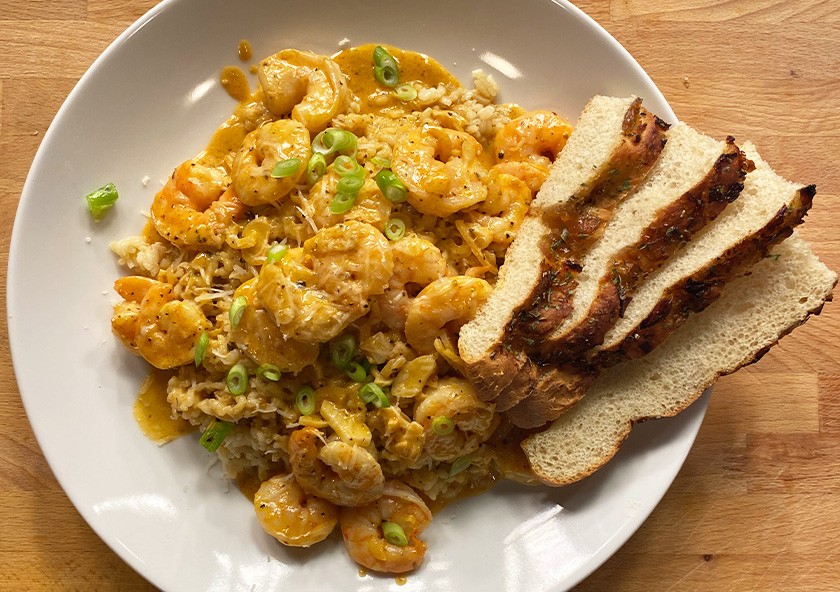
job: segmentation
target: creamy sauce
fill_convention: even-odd
[[[241,61],[245,62],[251,59],[252,55],[252,48],[250,43],[247,40],[243,39],[239,41],[237,52],[238,56]]]
[[[380,111],[387,108],[402,107],[404,103],[394,96],[393,90],[380,84],[375,78],[373,72],[373,51],[376,44],[369,44],[340,51],[333,58],[348,78],[348,86],[352,93],[359,97],[363,111]],[[420,82],[425,86],[432,87],[443,84],[453,89],[461,86],[458,80],[445,68],[435,60],[421,53],[403,50],[390,46],[383,46],[397,61],[400,73],[400,83]]]
[[[167,399],[167,383],[172,374],[168,372],[154,369],[149,375],[140,388],[133,410],[135,419],[143,432],[147,437],[159,445],[165,444],[197,429],[184,419],[180,418],[172,419],[172,409]]]
[[[245,73],[238,66],[228,66],[222,69],[220,77],[220,83],[225,90],[231,97],[240,102],[246,100],[250,95],[250,87]]]

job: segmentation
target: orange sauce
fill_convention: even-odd
[[[405,576],[399,576],[395,578],[395,582],[396,584],[401,586],[406,584],[408,580]]]
[[[250,43],[245,39],[239,41],[237,52],[239,59],[244,62],[250,60],[252,56],[252,48]]]
[[[259,478],[256,470],[251,470],[237,475],[236,478],[237,487],[244,496],[253,502],[256,493],[259,489],[262,483]]]
[[[375,79],[373,72],[373,51],[377,44],[367,44],[344,50],[335,55],[333,59],[348,78],[348,87],[360,100],[363,111],[379,111],[386,108],[401,108],[407,104],[410,108],[411,102],[404,103],[394,96],[392,89],[384,86]],[[421,53],[406,51],[390,46],[383,46],[397,61],[400,73],[400,83],[421,82],[424,86],[433,87],[441,83],[453,89],[462,86],[457,79],[437,61]]]
[[[167,400],[167,382],[173,373],[154,369],[141,386],[133,410],[135,419],[145,435],[159,445],[165,444],[185,434],[196,431],[196,427],[192,426],[188,421],[179,417],[173,419],[171,406]]]
[[[245,74],[239,67],[233,66],[228,66],[222,69],[220,77],[220,83],[225,90],[231,97],[240,102],[246,100],[250,95],[250,87]]]

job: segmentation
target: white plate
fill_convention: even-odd
[[[262,533],[248,501],[235,490],[225,494],[221,482],[206,472],[208,457],[191,436],[160,449],[143,437],[132,418],[132,404],[146,366],[120,347],[109,331],[113,280],[121,274],[107,246],[111,240],[138,232],[155,191],[175,165],[195,154],[235,105],[216,82],[222,66],[235,63],[238,40],[250,39],[257,59],[288,46],[332,54],[341,43],[384,42],[429,53],[469,83],[471,70],[483,66],[502,85],[503,97],[531,108],[553,107],[574,117],[592,94],[639,94],[656,113],[673,120],[668,104],[641,68],[606,32],[567,2],[490,0],[312,2],[308,0],[232,2],[228,0],[171,0],[156,7],[121,35],[88,71],[66,101],[43,140],[26,183],[14,227],[8,273],[9,332],[17,378],[29,419],[55,475],[87,522],[127,562],[157,586],[169,591],[332,590],[519,590],[533,592],[564,589],[583,579],[625,542],[656,505],[678,471],[697,433],[706,405],[706,397],[676,419],[649,423],[636,429],[614,463],[581,484],[557,490],[508,484],[442,511],[427,531],[429,550],[424,566],[401,587],[391,578],[358,575],[336,536],[309,551],[283,549]],[[110,180],[122,193],[118,204],[103,223],[92,224],[81,196]],[[152,181],[144,189],[140,180],[148,174]]]

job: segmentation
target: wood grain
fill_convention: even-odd
[[[629,542],[580,586],[577,590],[840,590],[837,548],[840,516],[840,356],[836,343],[840,330],[840,304],[828,304],[822,315],[787,337],[759,363],[719,382],[703,426],[681,473],[656,510]],[[836,162],[840,144],[840,0],[580,0],[576,3],[600,22],[636,57],[667,97],[678,116],[710,134],[753,140],[777,170],[791,179],[818,184],[819,194],[802,233],[831,268],[840,270],[840,172]],[[25,176],[45,130],[66,95],[95,58],[129,24],[155,4],[148,0],[43,0],[39,2],[0,1],[0,268],[5,277],[12,223]],[[5,315],[0,323],[0,423],[5,427],[0,433],[0,591],[38,590],[135,591],[154,589],[107,548],[81,519],[54,479],[25,418],[11,366]],[[5,307],[5,282],[1,283],[0,300]]]

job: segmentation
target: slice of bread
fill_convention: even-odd
[[[606,332],[614,324],[639,285],[708,223],[716,218],[728,204],[736,199],[743,187],[744,178],[752,165],[730,137],[724,142],[719,142],[694,130],[686,124],[678,123],[669,129],[667,144],[643,185],[620,204],[601,238],[584,257],[572,301],[573,311],[539,346],[540,359],[565,361],[601,343]]]
[[[756,361],[782,337],[807,320],[808,316],[820,312],[837,281],[837,275],[820,262],[803,241],[794,235],[776,247],[772,256],[758,262],[750,274],[736,279],[725,287],[722,297],[700,314],[693,315],[659,347],[645,357],[624,362],[604,372],[595,382],[581,401],[544,431],[527,437],[521,444],[534,472],[543,482],[553,485],[569,484],[588,476],[614,456],[635,423],[648,419],[672,416],[686,408],[719,377]]]
[[[687,319],[691,313],[701,311],[719,297],[725,282],[745,273],[776,244],[788,236],[810,208],[815,190],[813,186],[802,188],[779,177],[760,157],[751,143],[744,143],[744,152],[755,164],[755,170],[747,174],[741,196],[711,224],[705,227],[681,250],[639,287],[621,318],[608,330],[604,344],[587,356],[587,361],[564,359],[560,366],[565,384],[573,384],[578,376],[578,387],[586,390],[597,368],[612,365],[629,357],[638,357],[650,352]],[[559,417],[568,407],[564,401],[575,398],[564,392],[559,396],[551,390],[535,391],[506,412],[507,417],[514,425],[524,428],[539,427]],[[558,371],[549,367],[542,372],[554,374]]]
[[[543,299],[560,272],[553,268],[564,263],[548,255],[559,220],[579,221],[579,209],[609,202],[611,210],[647,173],[658,157],[665,143],[665,125],[641,107],[641,100],[634,97],[619,99],[608,97],[594,97],[583,111],[575,128],[521,226],[508,252],[494,291],[474,319],[460,329],[459,350],[468,376],[482,399],[492,401],[512,383],[517,385],[512,392],[528,394],[534,387],[534,371],[521,343],[511,338],[511,326],[536,307],[547,313],[544,331],[550,331],[563,315],[563,309]]]
[[[601,346],[597,347],[599,364],[608,365],[626,357],[637,357],[648,353],[692,313],[701,310],[717,298],[725,281],[742,273],[765,256],[772,246],[790,235],[794,226],[800,223],[810,207],[815,193],[815,186],[801,187],[778,176],[758,154],[752,143],[744,143],[743,150],[757,168],[746,177],[744,189],[739,199],[719,217],[717,221],[702,231],[664,267],[650,277],[636,293],[621,318],[608,332]]]

